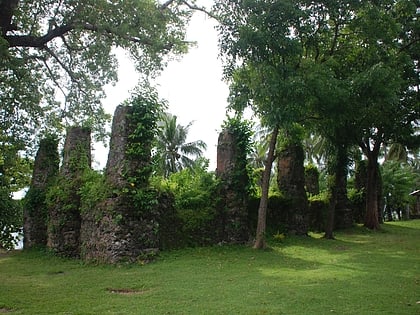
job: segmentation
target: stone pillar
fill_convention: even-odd
[[[312,195],[318,195],[319,193],[319,173],[318,169],[314,166],[307,166],[305,169],[305,188],[306,192]]]
[[[304,153],[301,145],[295,144],[291,144],[279,151],[278,162],[278,171],[277,182],[279,188],[291,202],[288,224],[289,233],[300,235],[306,235],[308,231],[308,203],[305,190],[304,161]]]
[[[158,220],[160,212],[159,204],[151,208],[139,206],[140,198],[157,198],[156,192],[147,188],[147,183],[140,183],[131,179],[135,178],[141,168],[150,165],[150,161],[141,161],[130,159],[127,153],[129,138],[135,127],[130,118],[133,113],[133,107],[125,106],[118,106],[114,114],[108,159],[105,174],[105,181],[109,191],[108,197],[97,205],[96,209],[89,213],[83,214],[82,239],[83,246],[82,251],[82,256],[85,260],[106,263],[133,262],[138,261],[148,261],[158,252],[159,242],[159,227]]]
[[[351,228],[354,222],[353,217],[353,211],[349,205],[350,203],[347,196],[347,170],[342,169],[341,172],[336,174],[338,178],[338,182],[340,183],[339,187],[336,187],[337,191],[337,201],[335,209],[335,229],[342,229]]]
[[[248,219],[247,200],[248,202],[247,188],[249,184],[249,180],[246,168],[246,153],[242,152],[238,152],[235,136],[227,130],[224,130],[219,134],[217,152],[217,164],[216,175],[221,181],[219,195],[220,200],[219,211],[220,228],[219,237],[220,241],[231,243],[244,243],[249,240],[250,234],[248,223]],[[241,161],[241,154],[243,158]]]
[[[80,199],[79,190],[82,185],[82,179],[83,171],[91,166],[91,145],[90,132],[89,128],[73,127],[68,130],[66,140],[64,146],[63,162],[60,171],[59,177],[53,193],[55,200],[51,200],[54,204],[50,207],[49,212],[50,219],[48,226],[48,247],[58,254],[63,256],[72,257],[78,257],[80,254],[80,232],[81,224],[80,205],[81,201]]]
[[[45,201],[47,188],[58,174],[59,166],[58,141],[52,137],[41,139],[35,159],[30,187],[24,199],[24,239],[23,241],[24,249],[35,247],[45,247],[47,244],[47,223],[48,211]]]

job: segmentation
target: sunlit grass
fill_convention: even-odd
[[[257,251],[245,246],[232,246],[186,249],[162,253],[157,261],[145,266],[97,266],[85,265],[79,261],[60,259],[41,252],[20,252],[0,257],[0,313],[17,314],[359,314],[420,314],[420,220],[384,224],[381,232],[371,232],[360,226],[353,229],[336,233],[336,240],[321,239],[322,234],[313,234],[309,237],[287,237],[279,241],[271,240],[269,250]]]

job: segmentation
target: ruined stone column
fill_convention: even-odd
[[[288,222],[288,228],[290,233],[300,235],[306,235],[308,231],[308,211],[309,213],[307,197],[305,190],[304,161],[304,153],[302,147],[297,144],[291,144],[279,151],[278,162],[278,168],[277,181],[279,189],[284,193],[286,197],[290,199],[291,204]]]
[[[219,135],[217,150],[217,164],[216,175],[221,181],[219,198],[221,199],[219,213],[221,227],[220,228],[221,232],[219,237],[221,241],[229,243],[244,243],[249,240],[250,234],[248,223],[248,217],[247,202],[248,198],[247,191],[249,180],[246,168],[246,159],[239,162],[238,157],[241,153],[237,151],[237,146],[235,136],[227,130],[223,130]]]
[[[131,116],[133,112],[133,107],[125,106],[118,106],[114,114],[108,159],[106,168],[105,181],[109,191],[108,198],[98,204],[94,212],[83,214],[82,239],[83,246],[82,255],[85,260],[106,263],[133,262],[139,260],[144,261],[158,252],[159,242],[158,232],[159,228],[158,220],[160,212],[159,206],[145,209],[138,205],[134,198],[140,194],[141,198],[154,197],[155,192],[147,189],[148,183],[140,183],[135,180],[139,170],[150,165],[150,159],[146,161],[134,160],[127,154],[130,137],[135,127],[131,120]],[[145,148],[149,150],[148,145],[144,144]]]
[[[24,199],[24,239],[23,241],[24,249],[35,247],[45,247],[47,244],[47,223],[48,211],[45,201],[47,188],[51,183],[53,179],[57,176],[59,168],[58,141],[51,137],[40,140],[39,147],[35,159],[30,187]]]
[[[63,256],[72,257],[78,257],[80,254],[80,233],[81,223],[80,206],[81,202],[79,192],[82,182],[83,171],[91,167],[91,146],[90,129],[81,127],[73,127],[68,129],[66,140],[64,146],[63,162],[60,171],[59,177],[52,193],[54,199],[49,211],[50,220],[48,226],[48,247],[58,254]]]

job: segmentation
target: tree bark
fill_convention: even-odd
[[[379,217],[378,212],[378,184],[377,186],[378,178],[378,169],[377,160],[370,156],[368,158],[368,163],[367,172],[368,176],[367,181],[366,207],[365,221],[364,226],[370,229],[375,230],[380,229]]]
[[[276,126],[273,131],[271,137],[269,146],[269,150],[267,158],[265,162],[265,168],[263,173],[261,198],[258,211],[258,221],[257,226],[256,239],[255,243],[253,247],[256,249],[262,249],[266,247],[265,233],[266,231],[266,217],[268,202],[269,185],[271,172],[272,164],[274,160],[274,156],[277,139],[279,128]]]
[[[366,198],[366,210],[365,215],[364,226],[370,229],[375,230],[380,229],[379,215],[378,200],[378,188],[379,190],[378,181],[379,172],[378,163],[378,158],[380,146],[380,141],[376,141],[371,149],[367,140],[365,143],[361,145],[361,147],[365,154],[368,160],[367,167],[367,175]]]

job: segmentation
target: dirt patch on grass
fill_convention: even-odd
[[[0,307],[0,314],[4,314],[13,312],[13,310],[8,308],[2,307]]]
[[[0,249],[0,258],[6,257],[10,255],[10,251],[8,251]]]
[[[125,295],[141,295],[149,291],[149,290],[136,289],[124,288],[107,288],[106,291],[107,291],[114,294]]]

